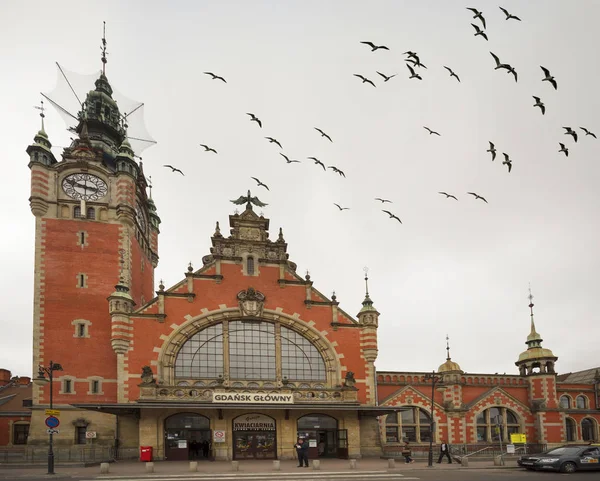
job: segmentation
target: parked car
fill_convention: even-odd
[[[600,470],[600,447],[596,445],[567,445],[544,452],[540,454],[520,456],[516,464],[529,470],[559,471],[565,473],[572,473],[578,470]]]

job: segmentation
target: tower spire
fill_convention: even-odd
[[[107,61],[107,53],[106,49],[107,43],[105,33],[106,22],[104,20],[103,22],[103,31],[102,44],[101,48],[102,54],[101,60],[103,65],[102,68],[102,74],[105,75],[105,69]]]
[[[40,110],[41,124],[41,131],[45,131],[44,119],[45,117],[44,111],[46,110],[44,106],[44,103],[42,99],[40,102],[41,105],[39,106],[35,106],[33,107],[39,110]]]
[[[366,292],[365,297],[367,298],[369,297],[368,286],[368,274],[369,268],[365,266],[363,270],[364,270],[365,274],[365,286]]]
[[[450,354],[449,341],[449,337],[447,333],[446,338],[446,342],[447,344],[446,348],[447,352],[447,356],[446,360],[449,361],[451,360]]]
[[[530,311],[531,329],[530,336],[535,336],[539,337],[539,335],[536,331],[534,319],[534,315],[533,310],[534,305],[533,300],[534,296],[532,295],[530,283],[529,286],[529,294],[528,298],[530,302],[529,305]]]

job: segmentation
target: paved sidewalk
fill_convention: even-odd
[[[333,459],[321,459],[321,472],[358,472],[362,471],[377,472],[399,472],[426,470],[493,469],[504,469],[517,468],[516,459],[507,459],[504,467],[495,466],[492,460],[470,460],[469,467],[464,467],[457,463],[447,464],[434,464],[432,468],[428,467],[427,460],[418,460],[411,464],[406,464],[401,460],[397,460],[393,470],[388,469],[388,460],[376,458],[357,459],[357,466],[355,470],[350,470],[350,464],[348,460]],[[137,461],[118,461],[110,464],[109,476],[143,476],[147,474],[145,463]],[[47,477],[45,464],[29,468],[12,468],[0,464],[0,479],[16,479],[20,477],[31,476]],[[162,475],[194,475],[189,470],[189,461],[156,461],[154,465],[154,473]],[[197,474],[218,474],[233,473],[231,461],[199,461]],[[96,477],[100,475],[100,466],[76,467],[57,466],[55,470],[58,475],[77,477]],[[272,461],[239,461],[239,473],[275,473]],[[280,464],[282,473],[296,473],[300,472],[295,460],[282,460]],[[314,472],[311,466],[307,471]]]

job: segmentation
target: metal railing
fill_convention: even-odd
[[[527,444],[526,446],[520,445],[516,446],[514,455],[506,453],[506,446],[504,443],[501,450],[500,444],[481,444],[455,444],[450,446],[450,453],[452,456],[461,457],[467,456],[471,458],[490,458],[502,454],[505,456],[519,456],[525,453],[530,454],[534,454],[544,452],[547,448],[547,444]],[[427,458],[429,451],[429,446],[424,444],[411,444],[410,447],[413,458]],[[403,444],[398,445],[384,445],[383,450],[384,456],[402,458]],[[439,445],[434,445],[433,450],[435,456],[439,455]]]
[[[54,457],[56,463],[95,463],[112,461],[116,459],[137,459],[139,456],[139,448],[120,448],[115,454],[115,448],[111,446],[77,447],[77,446],[54,447]],[[30,446],[7,448],[0,448],[0,464],[43,464],[47,462],[48,456],[48,447],[43,445],[38,446]]]

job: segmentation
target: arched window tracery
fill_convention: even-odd
[[[520,432],[521,426],[517,415],[510,409],[503,407],[492,407],[479,413],[476,419],[477,435],[477,442],[496,442],[500,440],[506,442],[510,440],[510,434],[515,434]]]

